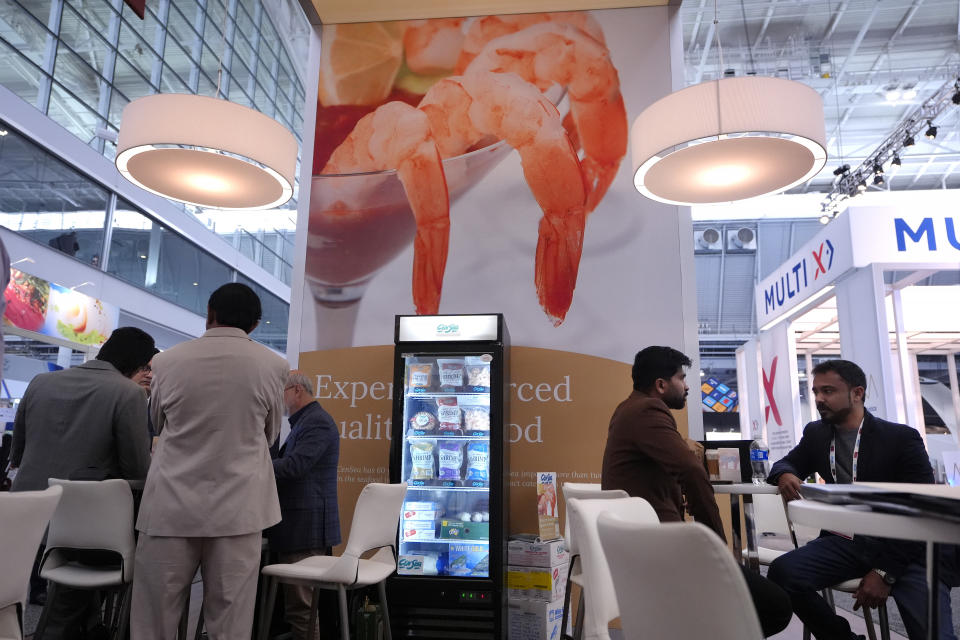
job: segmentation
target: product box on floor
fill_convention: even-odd
[[[551,602],[522,599],[514,599],[508,600],[508,624],[510,640],[558,640],[561,636],[561,627],[563,607],[563,597]]]
[[[564,539],[539,542],[535,537],[525,538],[511,539],[508,543],[508,565],[552,568],[569,562],[569,554]]]
[[[565,592],[568,563],[549,568],[539,567],[508,566],[507,574],[508,599],[526,599],[550,602],[559,599],[563,599]]]

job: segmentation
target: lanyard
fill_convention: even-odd
[[[854,447],[853,454],[851,474],[853,482],[857,481],[858,458],[863,424],[862,420],[858,429]],[[836,435],[834,435],[831,441],[830,452],[829,456],[830,460],[831,470],[834,481],[838,483],[836,465]]]

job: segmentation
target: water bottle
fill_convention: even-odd
[[[768,474],[768,466],[769,450],[762,438],[757,438],[751,442],[750,449],[750,455],[752,474],[752,480],[753,484],[760,485],[766,484],[766,478]]]

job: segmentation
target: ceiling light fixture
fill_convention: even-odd
[[[848,163],[840,166],[833,170],[833,176],[839,176],[844,175],[850,171],[850,167]]]
[[[822,100],[815,90],[800,83],[779,78],[747,76],[709,81],[677,91],[657,101],[642,112],[634,122],[631,130],[634,183],[639,192],[651,199],[672,204],[705,204],[738,201],[783,191],[814,177],[826,163],[826,141]]]
[[[124,107],[117,146],[116,167],[128,180],[147,190],[167,198],[202,207],[233,210],[274,208],[292,198],[298,144],[293,135],[280,123],[257,111],[222,99],[186,94],[157,94],[135,100]]]
[[[857,191],[862,193],[862,192],[866,191],[867,187],[866,181],[865,180],[861,180],[857,185]]]
[[[875,175],[875,176],[873,180],[873,184],[877,186],[880,186],[884,184],[884,179],[882,175],[879,174]]]
[[[899,169],[902,165],[901,159],[898,155],[894,155],[890,163],[891,170]]]
[[[875,174],[880,175],[884,174],[884,170],[881,164],[877,163],[875,163],[873,169]]]
[[[885,90],[885,97],[886,101],[891,103],[896,102],[901,99],[902,95],[901,91],[897,88]]]
[[[826,214],[824,214],[820,216],[819,221],[821,224],[827,224],[830,220],[831,218]]]
[[[910,147],[915,145],[915,140],[913,136],[909,135],[905,137],[903,145],[905,147]]]
[[[938,131],[937,127],[933,125],[931,121],[928,121],[928,127],[924,135],[929,140],[933,140],[936,138]]]
[[[917,96],[917,90],[914,88],[904,89],[901,95],[901,99],[904,101],[910,101],[914,100]]]

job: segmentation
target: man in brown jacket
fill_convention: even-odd
[[[671,411],[684,409],[688,390],[684,368],[693,364],[686,355],[670,347],[650,346],[636,354],[632,372],[634,390],[616,409],[611,419],[603,461],[601,481],[602,489],[623,489],[631,496],[644,498],[652,505],[662,522],[683,522],[684,494],[688,509],[695,520],[711,528],[722,540],[726,541],[718,509],[705,467],[680,434]],[[751,594],[764,636],[773,635],[786,628],[793,614],[787,594],[764,578],[745,569],[743,575]]]

